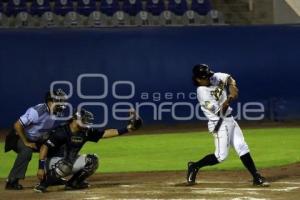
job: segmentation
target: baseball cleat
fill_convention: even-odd
[[[54,186],[65,185],[67,182],[68,181],[64,178],[57,178],[57,180],[53,183],[50,185]]]
[[[90,187],[89,183],[85,181],[81,181],[83,182],[76,183],[72,182],[73,183],[66,183],[65,186],[65,190],[71,190],[84,189]]]
[[[197,183],[195,183],[197,172],[198,174],[199,169],[194,167],[193,166],[194,162],[188,162],[188,166],[187,175],[186,180],[187,178],[187,184],[189,185],[193,185]]]
[[[270,183],[268,181],[267,182],[265,178],[259,175],[259,176],[253,179],[253,184],[254,186],[269,187],[270,185]]]
[[[36,185],[33,190],[38,193],[42,193],[46,192],[47,188],[46,186],[40,183]]]

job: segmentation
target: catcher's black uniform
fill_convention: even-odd
[[[58,127],[55,129],[51,131],[50,137],[46,140],[45,145],[49,147],[48,155],[48,159],[57,155],[57,153],[61,148],[63,145],[64,151],[63,149],[64,154],[63,156],[66,161],[70,163],[74,163],[78,156],[78,154],[84,144],[88,141],[94,142],[98,142],[102,137],[105,131],[101,131],[96,129],[89,129],[76,133],[72,133],[69,127],[69,123]]]
[[[92,113],[85,110],[82,110],[75,113],[73,118],[68,124],[60,126],[52,131],[49,138],[45,142],[41,149],[40,159],[43,159],[39,161],[39,170],[38,175],[44,176],[43,175],[40,170],[45,171],[45,160],[43,160],[47,149],[47,158],[46,177],[44,177],[40,184],[36,186],[34,190],[38,192],[44,192],[48,186],[54,183],[59,179],[73,174],[66,184],[66,187],[77,189],[87,187],[84,180],[95,172],[98,167],[98,158],[95,154],[81,155],[78,154],[83,145],[88,141],[97,142],[104,136],[107,137],[117,136],[115,135],[104,135],[105,131],[94,129],[80,128],[78,132],[72,132],[70,128],[74,124],[78,126],[78,122],[73,120],[79,120],[84,124],[90,125],[93,118]],[[142,126],[142,121],[140,117],[135,114],[137,113],[132,113],[132,117],[127,125],[125,129],[115,129],[118,136],[137,129]],[[61,152],[62,147],[64,148],[62,157],[57,157],[57,152]]]
[[[82,188],[89,186],[83,181],[88,177],[94,173],[98,167],[98,158],[95,154],[79,155],[79,152],[83,146],[87,141],[97,142],[104,136],[104,131],[99,130],[95,129],[87,129],[74,133],[72,133],[68,124],[57,127],[57,128],[51,131],[50,137],[46,140],[44,144],[48,147],[46,174],[45,179],[36,187],[44,189],[53,184],[59,179],[73,174],[66,184],[66,186]],[[61,156],[57,158],[58,152],[63,152]]]

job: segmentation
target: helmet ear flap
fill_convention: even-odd
[[[196,76],[194,74],[192,77],[192,81],[194,86],[199,86],[199,84]]]

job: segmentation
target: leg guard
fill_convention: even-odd
[[[73,166],[72,164],[63,159],[61,160],[60,160],[56,163],[54,168],[52,170],[57,178],[65,177],[71,174],[72,174],[72,170]]]
[[[88,154],[86,157],[86,162],[84,168],[75,173],[67,183],[66,185],[70,186],[71,187],[75,187],[78,185],[79,185],[84,182],[85,178],[86,179],[94,173],[97,169],[99,165],[99,160],[96,154]]]
[[[45,183],[46,186],[52,185],[57,182],[60,178],[65,177],[72,174],[72,164],[63,159],[62,159],[55,163],[55,164],[47,173]]]

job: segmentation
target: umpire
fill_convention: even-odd
[[[59,125],[58,120],[53,116],[61,116],[65,107],[66,95],[64,91],[60,89],[52,92],[47,92],[45,96],[45,103],[42,103],[29,108],[14,124],[14,127],[7,136],[5,142],[5,152],[12,150],[17,153],[17,157],[7,179],[5,189],[10,190],[20,190],[24,188],[19,182],[20,179],[24,179],[28,165],[32,157],[32,153],[38,151],[43,141],[48,139],[47,132],[58,125]]]

